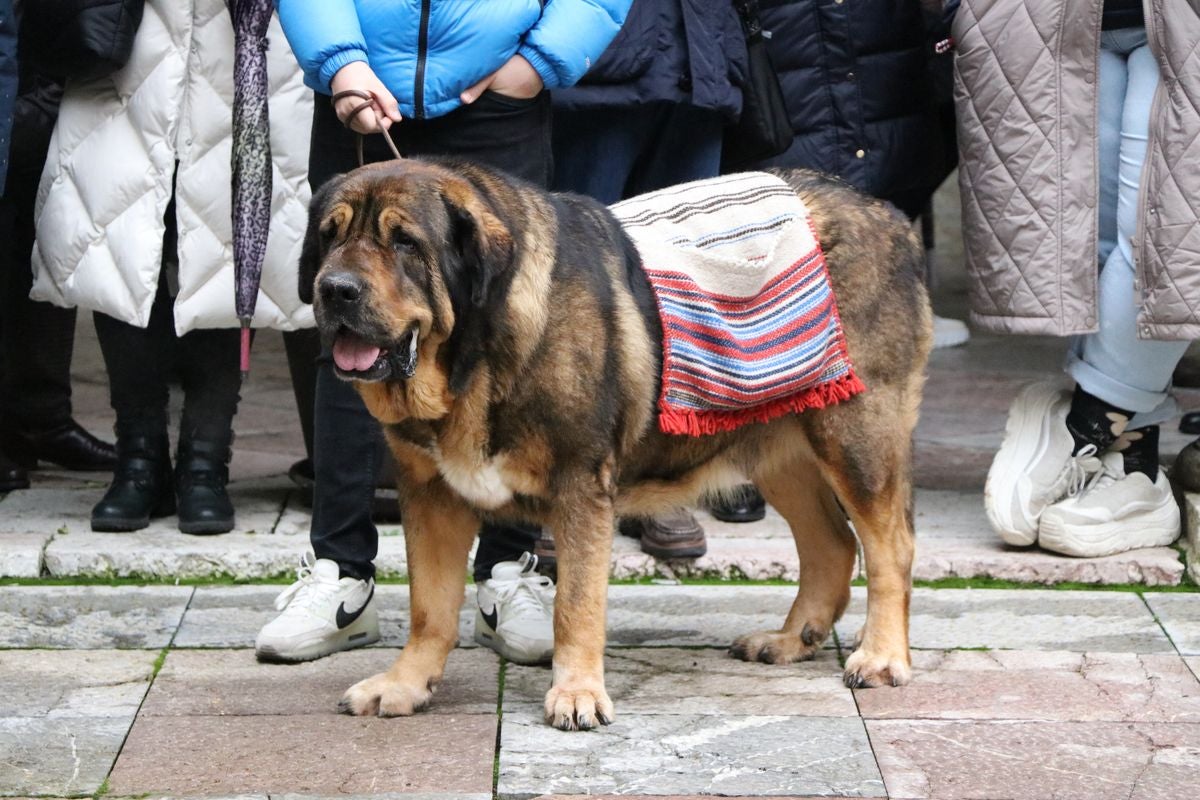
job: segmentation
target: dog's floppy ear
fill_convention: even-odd
[[[328,180],[312,195],[308,211],[308,221],[299,259],[298,272],[298,294],[302,303],[311,304],[314,299],[314,286],[316,275],[320,268],[325,254],[325,242],[321,232],[321,225],[329,208],[329,203],[337,189],[342,185],[344,175],[337,175]]]
[[[471,304],[478,308],[485,307],[493,281],[509,268],[514,256],[514,244],[510,231],[500,219],[488,209],[484,201],[470,184],[461,180],[454,180],[444,185],[442,193],[451,222],[451,245],[457,256],[462,274],[453,281],[469,291]]]

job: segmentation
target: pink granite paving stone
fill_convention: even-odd
[[[371,675],[388,670],[400,650],[374,648],[341,653],[303,664],[258,664],[251,650],[171,650],[141,710],[142,716],[224,716],[336,714],[339,699],[351,685]],[[481,648],[455,651],[448,660],[445,675],[428,711],[440,714],[486,714],[494,712],[497,704],[499,660],[493,652]]]
[[[1050,798],[1057,800],[1159,800],[1195,798],[1200,767],[1200,725],[1143,723],[871,720],[866,725],[889,796],[895,800],[934,798],[941,800],[1026,800]]]
[[[1123,653],[1090,653],[1010,651],[913,651],[914,680],[906,687],[854,691],[860,713],[867,719],[943,719],[1150,722],[1200,723],[1200,683],[1179,656]]]
[[[109,779],[110,794],[118,797],[150,794],[183,797],[267,792],[322,796],[426,792],[457,794],[491,794],[496,717],[491,715],[420,715],[399,719],[357,718],[348,716],[140,717],[133,727]]]

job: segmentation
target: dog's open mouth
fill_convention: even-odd
[[[419,325],[414,324],[406,335],[393,346],[383,346],[373,343],[361,335],[344,327],[339,331],[334,340],[332,349],[333,359],[338,372],[345,378],[363,381],[382,381],[391,378],[411,378],[416,370],[419,340]]]

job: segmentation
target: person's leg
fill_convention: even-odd
[[[1048,507],[1061,500],[1071,487],[1103,467],[1095,454],[1111,445],[1116,436],[1102,408],[1098,414],[1078,403],[1071,428],[1068,419],[1072,399],[1050,384],[1038,384],[1022,391],[1010,408],[1005,437],[988,474],[985,507],[991,525],[1006,543],[1023,547],[1038,542],[1041,518]],[[1126,65],[1127,49],[1121,49],[1122,40],[1107,31],[1102,36],[1099,64],[1098,105],[1099,230],[1101,251],[1110,254],[1116,249],[1116,219],[1121,120],[1125,103],[1128,75]],[[1067,369],[1078,360],[1087,337],[1079,336],[1072,339]]]
[[[488,92],[470,105],[462,107],[445,116],[418,124],[399,125],[400,146],[405,155],[449,155],[461,157],[494,167],[543,187],[549,187],[554,166],[551,149],[550,100],[547,91],[530,100],[510,99]],[[505,562],[518,562],[525,552],[533,553],[540,532],[537,526],[528,525],[485,523],[480,532],[480,541],[474,561],[474,572],[477,581],[491,579],[495,565]]]
[[[175,480],[180,531],[191,534],[211,534],[227,532],[234,527],[234,508],[226,490],[233,437],[232,424],[240,397],[241,378],[237,356],[240,336],[238,329],[205,329],[192,331],[179,338],[179,365],[185,402],[181,418]]]
[[[1150,109],[1159,81],[1158,68],[1142,34],[1142,45],[1129,52],[1127,89],[1121,117],[1120,158],[1118,174],[1117,227],[1116,244],[1105,263],[1099,281],[1099,332],[1084,337],[1076,355],[1070,359],[1067,370],[1085,392],[1119,409],[1136,413],[1131,424],[1135,428],[1164,421],[1172,415],[1175,407],[1168,393],[1172,372],[1189,344],[1184,341],[1156,341],[1137,338],[1137,317],[1140,299],[1136,291],[1132,237],[1136,236],[1140,180],[1146,152]]]
[[[312,397],[311,454],[314,482],[310,541],[315,560],[303,557],[297,580],[275,600],[280,614],[261,629],[255,643],[256,657],[263,662],[304,662],[380,640],[373,576],[379,536],[371,516],[372,499],[385,449],[380,427],[350,384],[339,379],[334,372],[330,350],[321,347],[316,332],[302,331],[284,335],[298,407],[305,427],[306,397]],[[354,133],[341,126],[326,96],[315,94],[308,179],[314,191],[331,178],[358,167]],[[363,150],[368,162],[390,158],[380,136],[366,137]]]
[[[3,231],[0,235],[0,396],[7,407],[0,430],[5,451],[24,466],[34,468],[40,459],[74,469],[111,471],[115,462],[115,450],[80,427],[72,418],[70,370],[73,352],[76,311],[29,299],[32,282],[31,255],[35,234],[34,211],[36,192],[54,121],[49,113],[30,114],[30,104],[23,98],[18,100],[12,135],[9,170],[0,209]]]
[[[117,462],[112,483],[92,512],[92,528],[98,531],[128,531],[145,527],[151,517],[167,515],[175,511],[167,430],[168,373],[174,357],[175,336],[172,324],[171,300],[164,281],[160,280],[148,327],[143,329],[99,312],[93,314],[98,339],[109,379],[111,404],[116,414]]]
[[[1113,451],[1102,456],[1103,473],[1074,495],[1048,508],[1041,519],[1038,539],[1044,548],[1068,555],[1097,557],[1133,548],[1166,545],[1178,536],[1181,521],[1167,480],[1159,473],[1157,461],[1158,423],[1174,414],[1174,403],[1168,394],[1171,376],[1188,343],[1138,339],[1136,321],[1140,300],[1136,291],[1132,240],[1137,230],[1141,173],[1146,153],[1151,105],[1160,80],[1157,65],[1139,28],[1106,33],[1105,39],[1128,54],[1126,92],[1120,116],[1120,143],[1117,175],[1116,246],[1112,248],[1101,272],[1099,284],[1099,332],[1083,337],[1067,368],[1078,383],[1066,421],[1077,449],[1104,443]]]
[[[640,150],[647,137],[646,131],[652,128],[656,112],[648,107],[633,108],[556,110],[553,123],[554,189],[583,194],[610,205],[623,199]]]
[[[487,523],[482,527],[473,568],[478,585],[475,640],[520,663],[538,663],[550,660],[553,650],[553,584],[534,573],[535,561],[523,554],[535,552],[539,531],[537,526]],[[554,167],[551,148],[550,101],[547,91],[529,100],[507,98],[488,92],[471,104],[438,119],[398,125],[399,145],[405,155],[451,155],[489,165],[542,187],[549,187]]]
[[[385,447],[380,427],[350,383],[336,377],[329,349],[322,349],[316,360],[313,431],[314,501],[310,539],[316,558],[333,560],[339,564],[341,576],[367,581],[374,577],[374,560],[378,547],[378,531],[371,517],[372,500]],[[327,98],[317,94],[315,98],[310,156],[309,181],[314,190],[336,175],[358,167],[354,134],[339,123]],[[364,140],[364,154],[368,163],[392,158],[380,135]]]
[[[720,115],[712,111],[683,104],[673,104],[665,107],[651,139],[643,149],[626,188],[627,197],[683,183],[717,176],[719,172],[724,123]]]

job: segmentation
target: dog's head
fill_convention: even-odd
[[[410,159],[363,167],[327,182],[313,197],[299,265],[300,299],[313,303],[318,328],[325,344],[331,347],[337,374],[346,379],[365,382],[404,381],[414,376],[420,359],[438,351],[436,346],[452,337],[457,319],[485,309],[498,278],[510,268],[514,255],[513,237],[470,174],[443,164]]]

